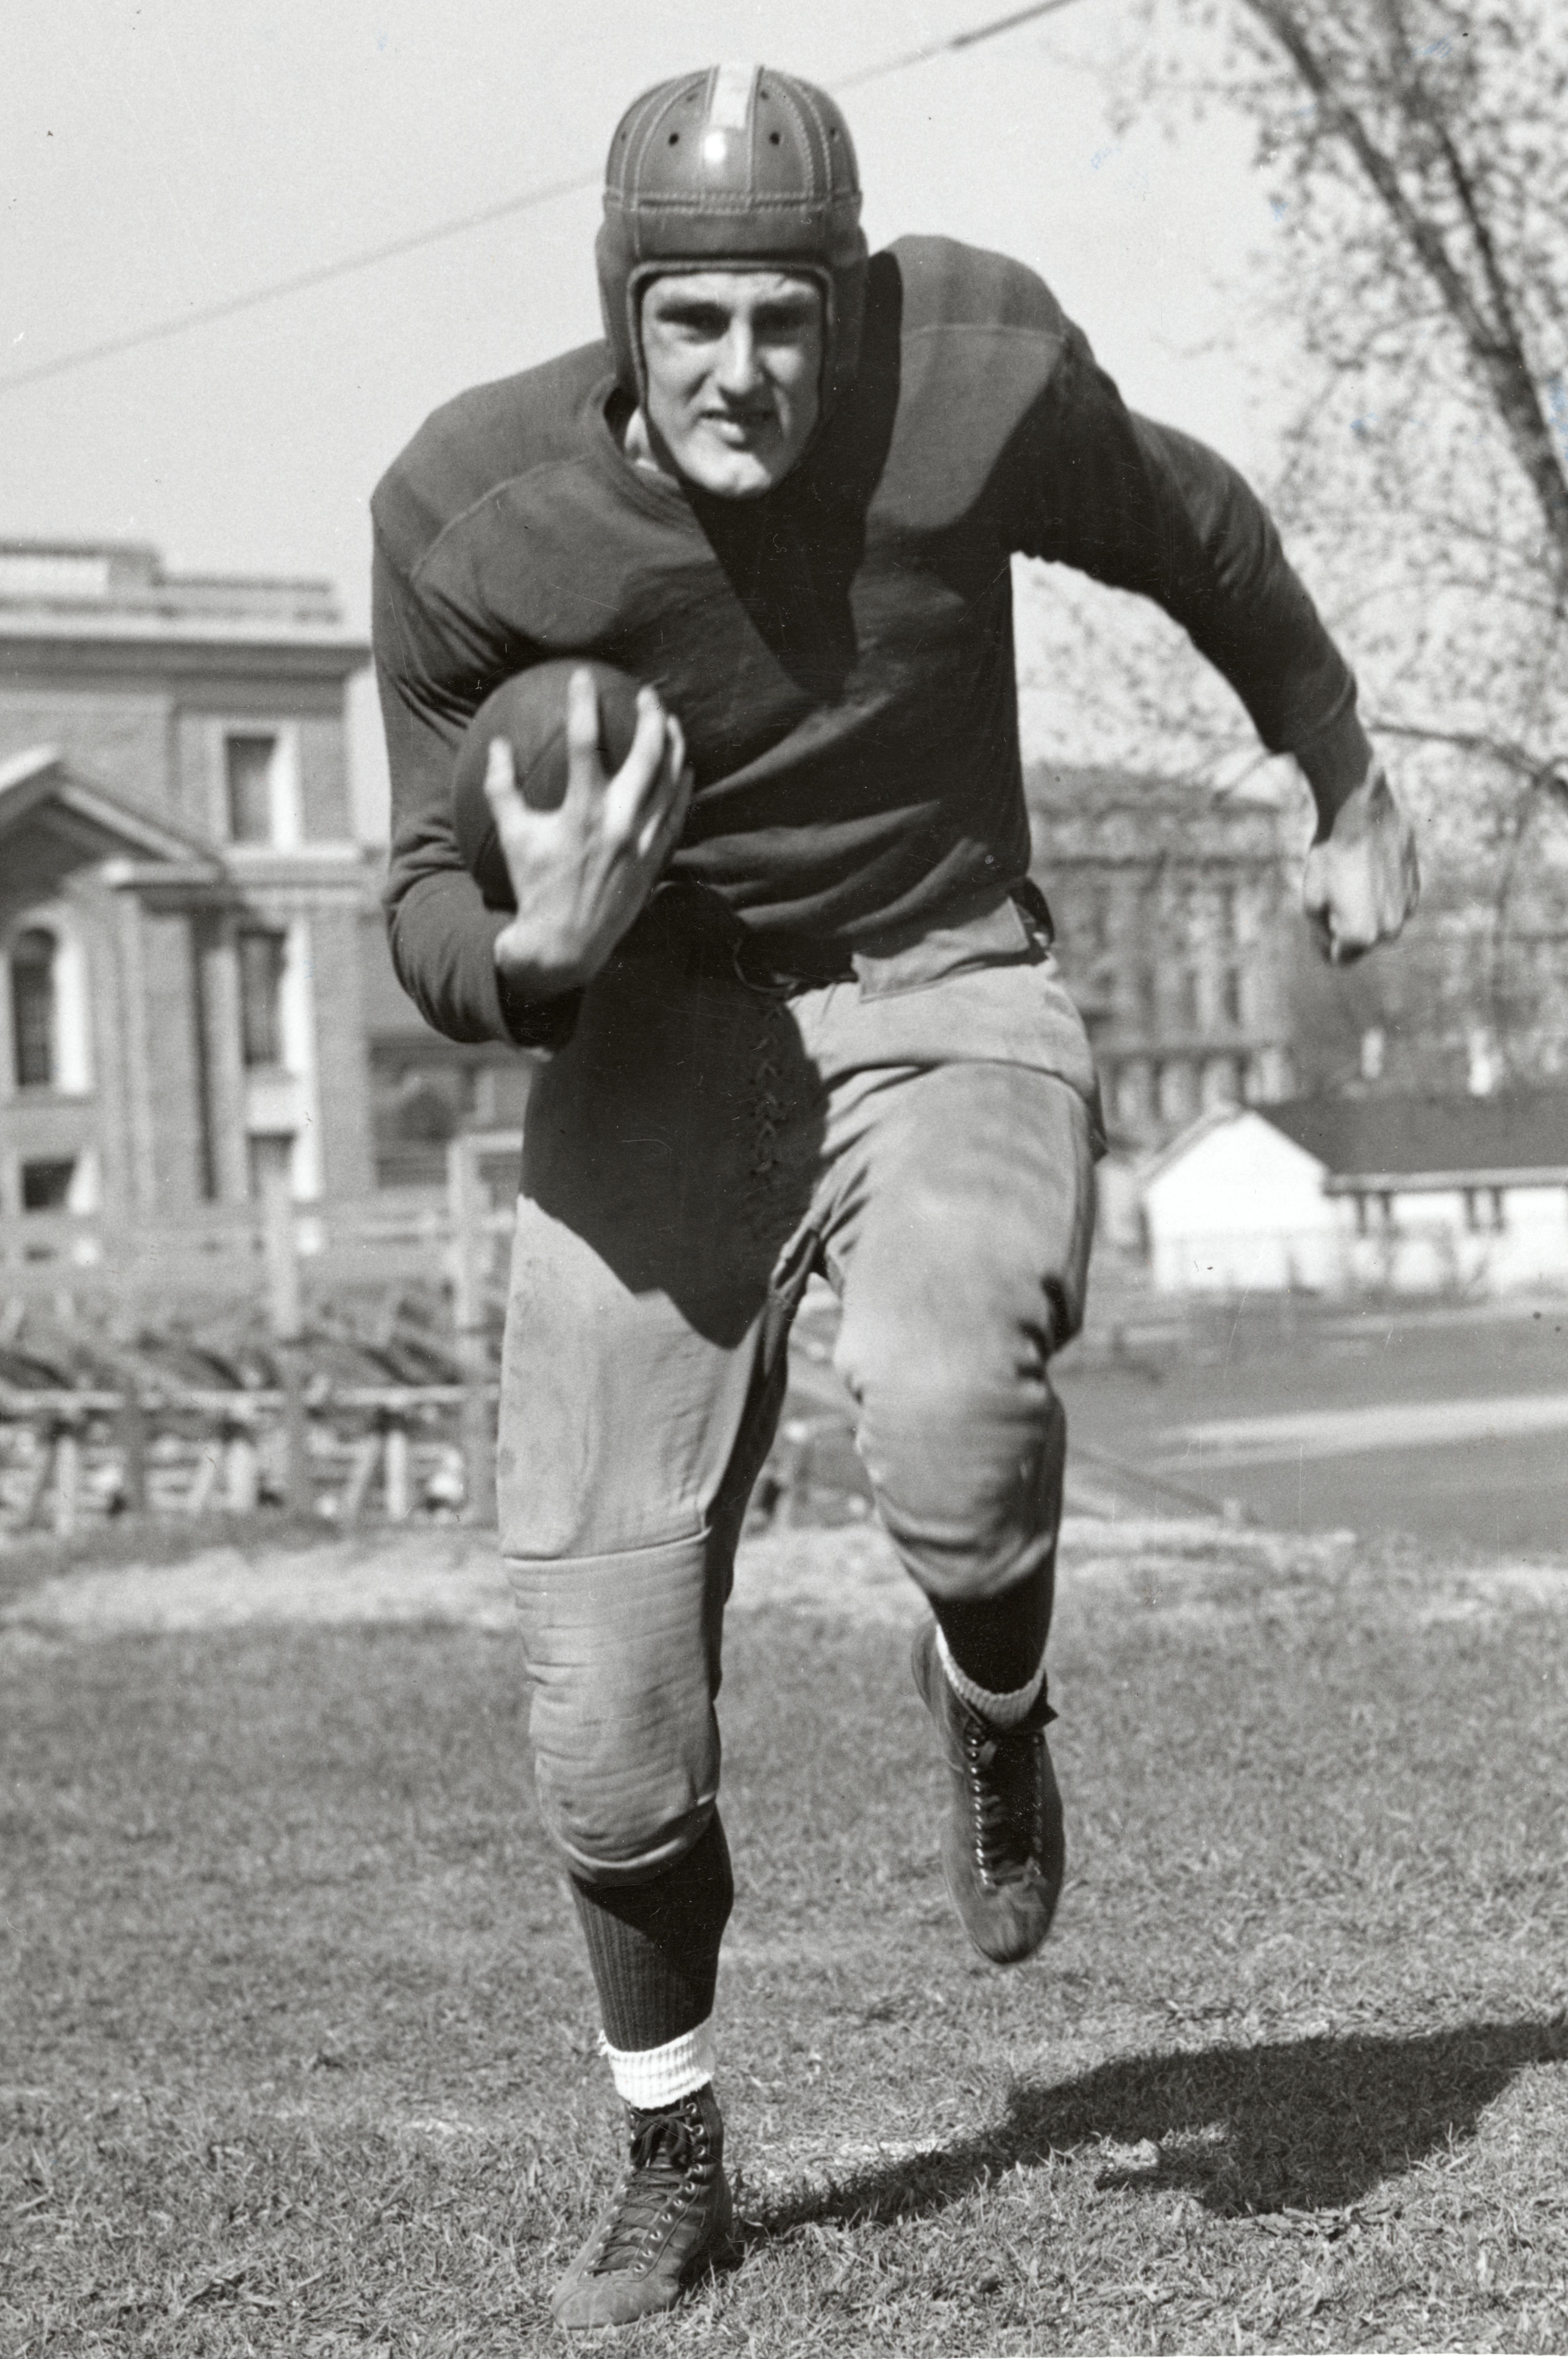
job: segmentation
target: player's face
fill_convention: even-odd
[[[647,388],[646,420],[658,461],[712,494],[735,498],[756,497],[776,486],[798,462],[818,420],[823,346],[822,299],[812,279],[785,272],[721,270],[659,277],[642,298],[641,328]]]

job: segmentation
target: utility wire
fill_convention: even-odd
[[[494,221],[598,184],[596,176],[581,176],[547,184],[473,212],[330,262],[238,295],[108,338],[0,377],[0,393],[49,379],[107,358],[130,352],[324,284],[457,235]]]
[[[1073,4],[1073,0],[1035,0],[1035,5],[1021,7],[969,30],[908,51],[840,79],[833,87],[837,92],[856,88],[946,54],[966,49]]]
[[[57,377],[106,359],[124,354],[314,288],[498,221],[600,185],[595,172],[546,183],[488,206],[220,300],[71,351],[0,377],[0,395]],[[1073,0],[1035,0],[1035,5],[1015,10],[978,27],[857,71],[833,86],[840,91],[860,87],[946,54],[966,49],[1073,4]]]

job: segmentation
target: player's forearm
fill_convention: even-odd
[[[1290,749],[1311,788],[1317,816],[1316,841],[1327,837],[1340,810],[1366,783],[1376,766],[1377,757],[1366,734],[1352,699],[1325,727]]]
[[[1164,609],[1234,689],[1270,752],[1294,754],[1311,777],[1322,817],[1328,817],[1364,774],[1367,750],[1355,719],[1355,679],[1287,557],[1268,511],[1237,471],[1196,439],[1131,412],[1075,330],[1038,419],[1030,454],[1040,523],[1037,553],[1073,565],[1101,582],[1149,597]]]
[[[446,1038],[463,1043],[512,1038],[495,960],[495,939],[506,921],[503,914],[486,910],[471,880],[463,871],[429,869],[410,875],[395,852],[386,896],[389,946],[397,979],[428,1024]]]
[[[1138,419],[1140,440],[1153,441],[1195,546],[1185,566],[1176,567],[1163,603],[1236,691],[1269,750],[1293,755],[1314,797],[1318,838],[1326,836],[1338,811],[1366,781],[1374,765],[1373,752],[1357,714],[1356,679],[1285,552],[1269,513],[1236,472],[1204,446]]]
[[[1157,474],[1167,528],[1166,580],[1161,602],[1236,690],[1269,751],[1294,755],[1311,777],[1323,811],[1352,790],[1364,774],[1368,749],[1356,717],[1355,678],[1284,549],[1270,516],[1243,477],[1221,457],[1192,439],[1138,419],[1136,430]]]

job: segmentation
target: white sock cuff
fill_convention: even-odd
[[[1044,1656],[1031,1679],[1018,1689],[1000,1695],[983,1690],[966,1675],[957,1664],[939,1626],[937,1636],[938,1654],[945,1674],[955,1693],[974,1712],[996,1728],[1016,1726],[1025,1719],[1038,1700],[1045,1677]]]
[[[712,2017],[661,2047],[624,2052],[614,2048],[601,2032],[600,2051],[609,2061],[616,2092],[624,2101],[644,2111],[672,2104],[713,2080],[716,2061]]]

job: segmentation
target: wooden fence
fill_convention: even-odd
[[[0,1343],[20,1347],[41,1310],[58,1333],[111,1335],[198,1305],[263,1306],[272,1383],[219,1386],[154,1380],[130,1371],[114,1382],[0,1382],[0,1421],[21,1464],[4,1520],[15,1530],[44,1525],[65,1536],[106,1496],[124,1510],[252,1511],[266,1496],[301,1515],[324,1507],[343,1524],[357,1521],[378,1493],[384,1514],[399,1521],[415,1510],[417,1458],[437,1456],[439,1502],[475,1522],[494,1520],[494,1434],[505,1240],[511,1229],[510,1186],[494,1201],[485,1175],[516,1173],[520,1133],[466,1133],[450,1143],[445,1201],[305,1209],[292,1203],[282,1148],[260,1161],[258,1202],[238,1218],[214,1214],[180,1227],[125,1230],[67,1216],[36,1215],[8,1225],[0,1259]],[[415,1278],[436,1286],[451,1314],[441,1343],[452,1381],[416,1384],[334,1382],[312,1366],[311,1304],[334,1289],[386,1292]],[[86,1359],[135,1359],[104,1342]]]

